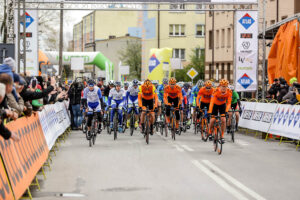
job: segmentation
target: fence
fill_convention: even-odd
[[[256,131],[266,133],[265,141],[272,135],[280,136],[280,143],[287,138],[297,141],[297,150],[300,145],[300,105],[279,104],[275,102],[268,103],[251,101],[250,102],[242,101],[241,104],[241,108],[243,112],[239,122],[239,126],[248,130],[252,130]]]
[[[44,169],[45,164],[50,169],[50,163],[52,160],[50,152],[55,152],[57,150],[57,146],[56,142],[60,142],[60,138],[64,140],[65,135],[69,133],[70,120],[67,109],[68,103],[66,102],[62,102],[51,105],[46,105],[42,112],[34,114],[30,117],[23,117],[9,123],[5,126],[12,132],[15,132],[20,137],[20,141],[16,142],[9,140],[4,140],[1,136],[0,141],[0,199],[10,200],[13,199],[20,199],[27,190],[28,198],[32,199],[31,193],[29,188],[31,185],[35,185],[40,189],[37,177],[35,176],[40,172],[46,177]]]

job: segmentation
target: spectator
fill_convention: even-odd
[[[73,129],[77,130],[80,129],[82,121],[82,114],[80,106],[81,100],[81,94],[83,90],[83,85],[78,82],[74,82],[71,86],[68,92],[68,96],[70,100],[70,105],[72,110],[73,116],[73,121],[74,125]]]
[[[275,78],[273,83],[268,91],[269,95],[271,95],[273,99],[277,99],[277,95],[280,88],[280,83],[278,79],[276,78]]]
[[[41,93],[41,91],[38,87],[38,82],[36,78],[34,76],[31,80],[28,90],[32,91],[33,92]],[[36,99],[32,100],[32,106],[34,111],[40,111],[42,109],[43,105],[43,102],[41,97],[40,99]]]
[[[283,97],[288,93],[289,87],[286,81],[283,77],[280,77],[279,80],[280,83],[278,92],[277,96],[277,100],[278,102],[282,102],[283,101]]]

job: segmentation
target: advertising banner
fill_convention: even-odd
[[[26,24],[25,22],[26,29],[26,72],[27,72],[32,76],[37,76],[38,74],[38,21],[38,11],[36,10],[28,10],[25,13]],[[15,57],[17,61],[18,59],[18,28],[18,13],[16,9],[14,14],[15,18],[14,29],[16,34],[15,43],[16,46],[15,51]],[[24,72],[24,66],[23,61],[21,61],[20,66],[20,72]],[[23,22],[20,22],[20,31],[22,35],[23,33]],[[24,48],[23,45],[23,41],[20,45],[21,52]]]
[[[253,91],[257,90],[257,76],[258,54],[258,38],[257,40],[258,32],[258,11],[236,11],[235,18],[235,39],[236,37],[235,44],[235,85],[236,91]]]
[[[251,129],[255,126],[255,122],[252,121],[252,117],[255,111],[256,103],[257,102],[246,102],[242,101],[241,103],[242,115],[240,118],[238,126],[239,125],[241,127]]]

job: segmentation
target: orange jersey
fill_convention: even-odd
[[[141,87],[141,92],[140,90],[141,96],[142,98],[148,100],[153,99],[155,95],[153,87],[154,89],[154,86],[152,85],[149,87],[147,87],[143,84]]]
[[[197,106],[199,106],[200,105],[199,100],[201,97],[201,102],[206,103],[210,103],[212,94],[213,94],[214,89],[212,88],[209,90],[208,90],[204,87],[203,87],[199,90],[196,101],[197,102]]]
[[[164,102],[168,102],[168,97],[175,99],[175,98],[179,98],[179,101],[181,105],[182,97],[182,90],[180,86],[176,85],[172,88],[168,85],[167,85],[164,90]]]
[[[216,88],[218,89],[215,89],[212,95],[211,101],[210,104],[209,113],[211,113],[213,108],[213,106],[214,104],[219,105],[226,104],[226,111],[227,113],[231,105],[232,96],[232,92],[228,87],[225,93],[222,93],[220,90],[220,88]]]

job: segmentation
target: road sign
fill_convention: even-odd
[[[187,73],[188,76],[192,79],[194,79],[198,74],[198,72],[193,68],[191,68]]]

